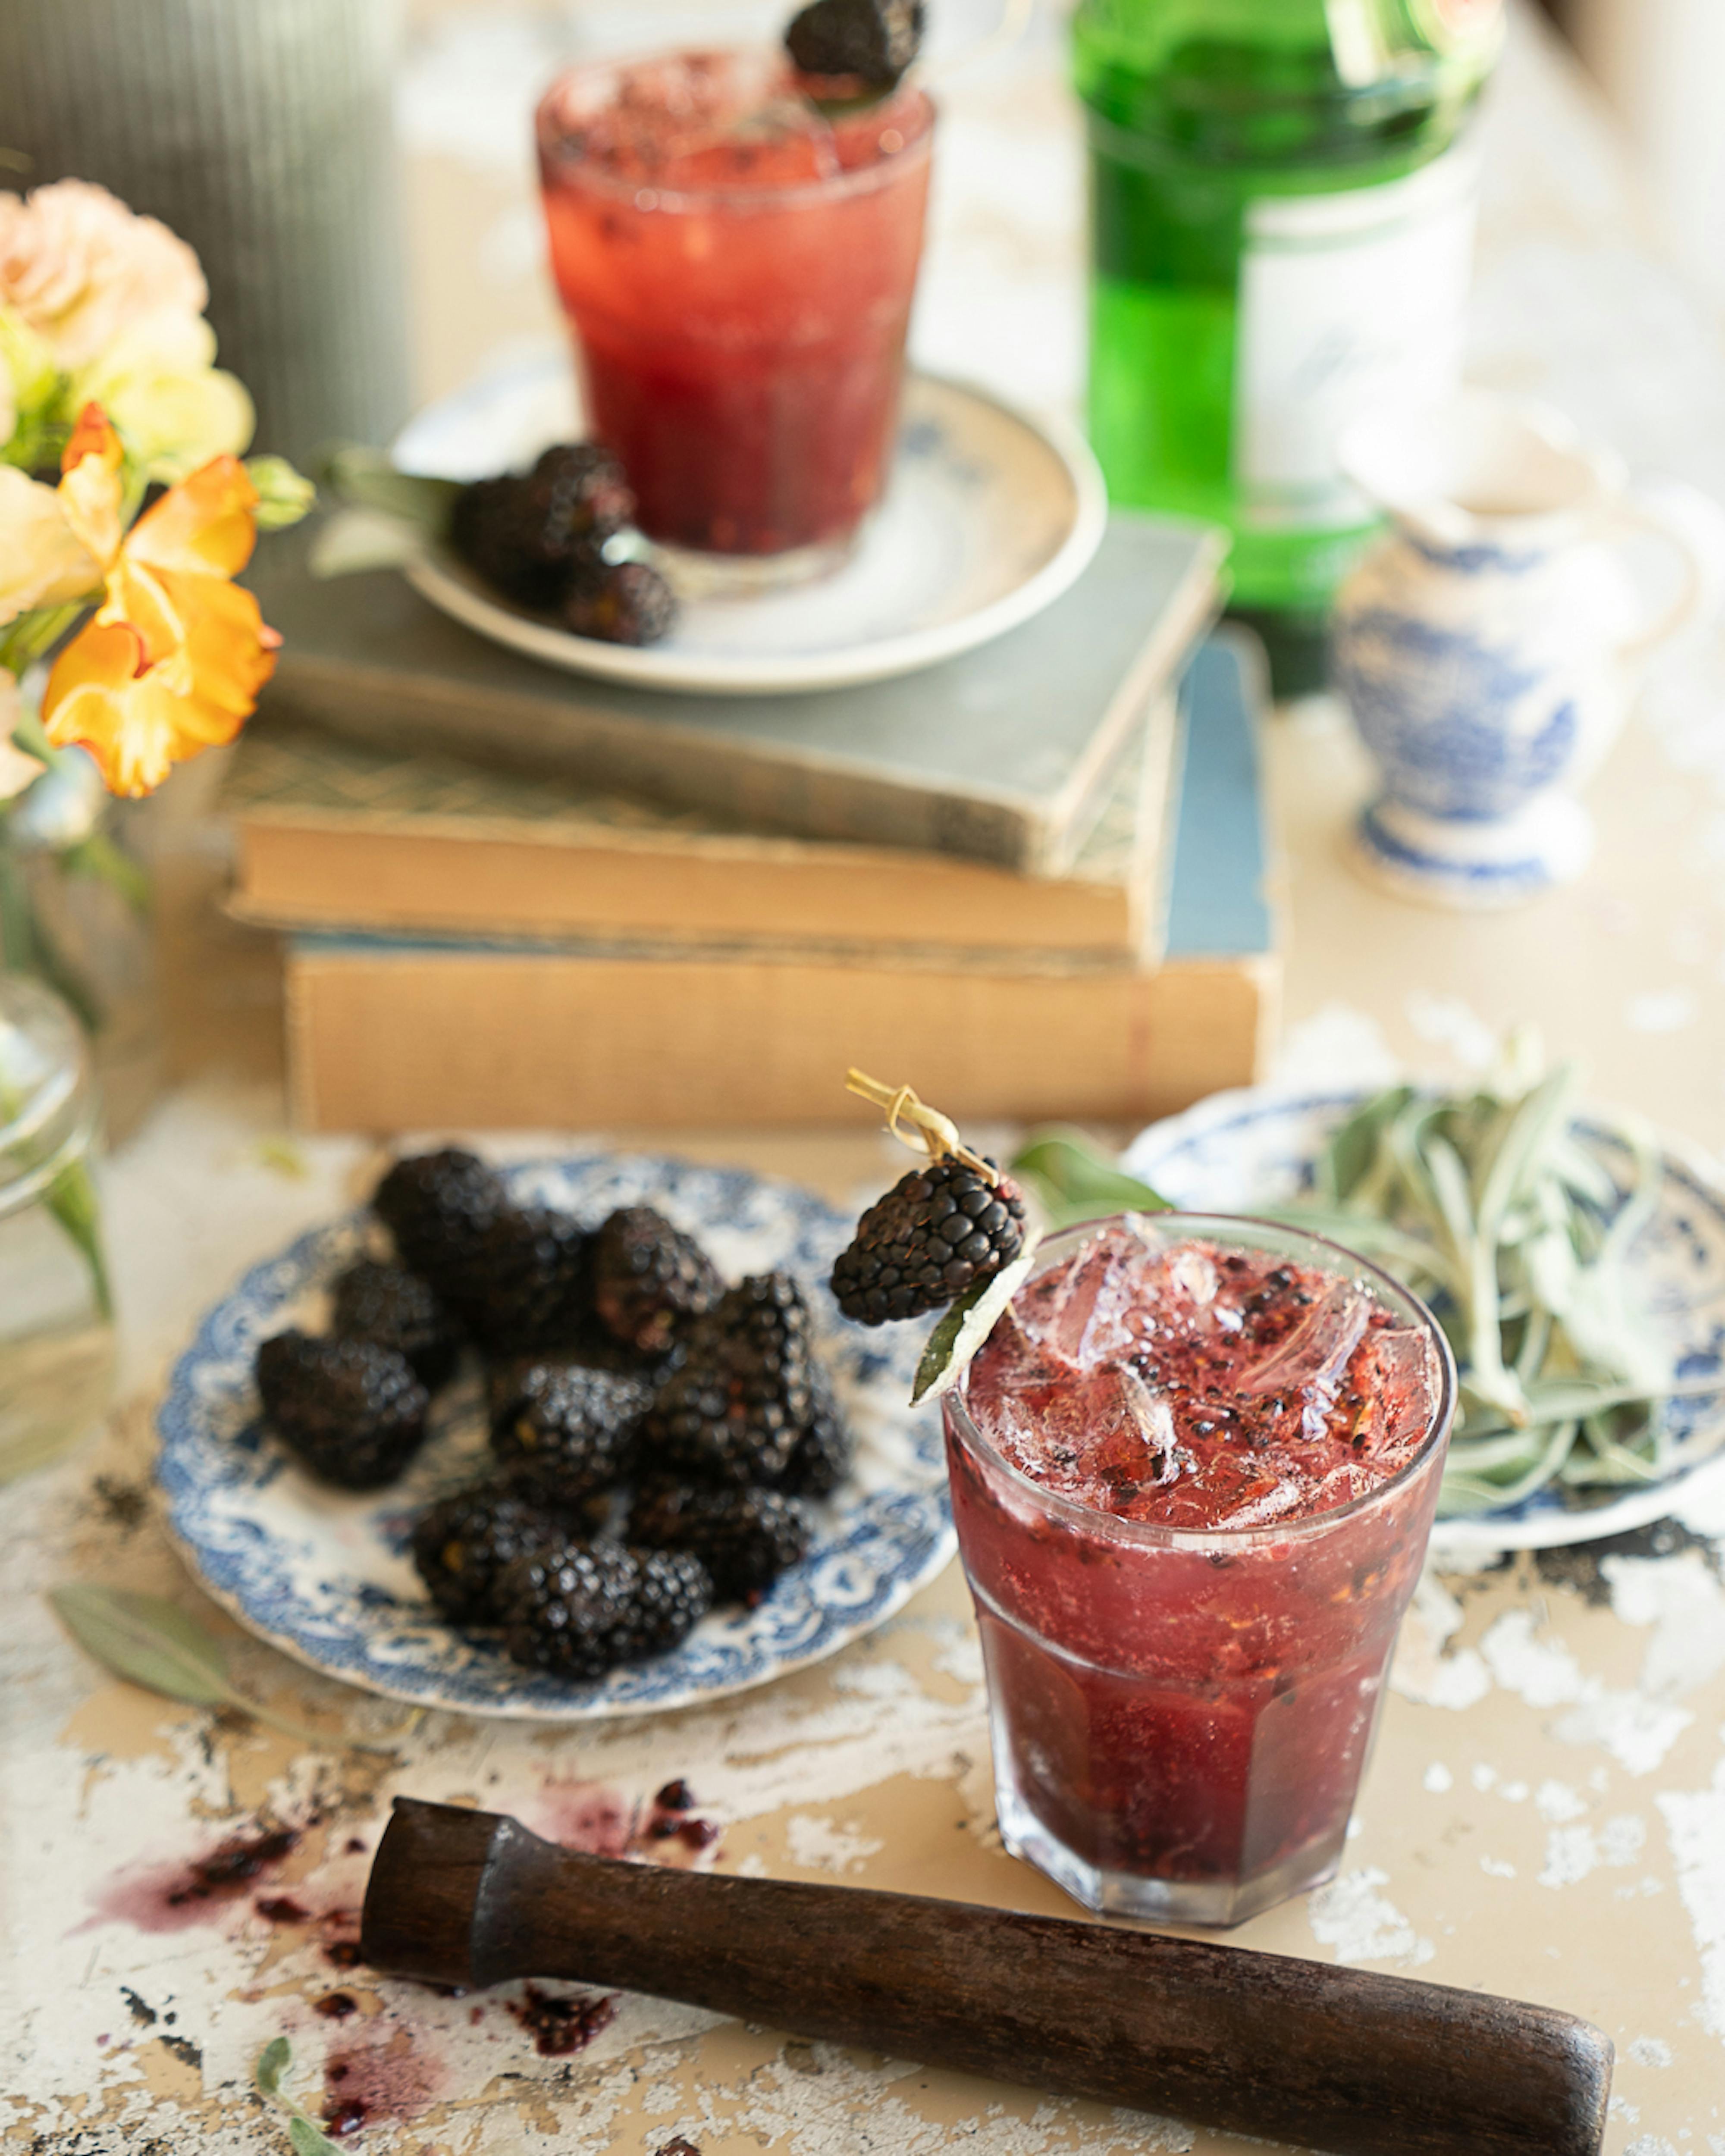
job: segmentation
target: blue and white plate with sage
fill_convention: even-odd
[[[727,1280],[773,1269],[789,1272],[809,1295],[818,1350],[858,1439],[856,1467],[838,1492],[817,1506],[814,1545],[753,1609],[724,1606],[708,1615],[675,1651],[584,1686],[523,1668],[507,1659],[492,1635],[450,1626],[430,1604],[406,1552],[412,1521],[428,1503],[485,1473],[490,1460],[477,1372],[467,1371],[436,1401],[429,1441],[402,1481],[379,1493],[347,1494],[306,1476],[260,1424],[252,1363],[259,1342],[290,1325],[321,1326],[328,1283],[369,1245],[377,1227],[363,1212],[304,1235],[279,1256],[254,1267],[208,1314],[174,1371],[161,1414],[158,1471],[171,1529],[207,1590],[248,1629],[327,1675],[418,1707],[557,1722],[677,1708],[753,1686],[826,1657],[882,1622],[947,1563],[954,1548],[937,1411],[906,1407],[922,1339],[906,1328],[870,1332],[840,1319],[824,1283],[854,1224],[811,1193],[781,1182],[649,1156],[597,1155],[526,1164],[506,1172],[520,1201],[557,1205],[594,1226],[617,1207],[649,1203],[701,1240]]]
[[[1670,1515],[1725,1475],[1725,1181],[1711,1159],[1677,1139],[1637,1132],[1619,1117],[1581,1107],[1568,1125],[1568,1136],[1603,1171],[1601,1218],[1620,1214],[1632,1186],[1640,1188],[1634,1219],[1624,1219],[1624,1286],[1685,1396],[1668,1399],[1656,1412],[1646,1478],[1625,1487],[1577,1487],[1553,1480],[1512,1502],[1440,1516],[1430,1539],[1434,1557],[1466,1559],[1498,1551],[1550,1548],[1615,1536]],[[1142,1132],[1121,1163],[1178,1207],[1230,1212],[1276,1209],[1293,1219],[1328,1140],[1368,1096],[1364,1091],[1265,1086],[1222,1092]]]

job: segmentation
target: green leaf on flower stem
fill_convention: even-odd
[[[255,456],[246,460],[245,469],[259,495],[254,517],[259,530],[268,531],[285,528],[301,520],[316,503],[316,490],[314,483],[280,455]]]
[[[316,533],[308,552],[308,567],[313,577],[321,579],[402,567],[425,557],[429,537],[422,527],[403,518],[362,507],[349,507],[331,516]]]
[[[269,2042],[259,2056],[254,2071],[254,2082],[260,2093],[273,2097],[278,2093],[281,2076],[290,2060],[290,2045],[286,2036],[278,2035]]]
[[[1018,1258],[1003,1269],[978,1281],[947,1309],[932,1332],[917,1368],[910,1404],[915,1407],[949,1390],[983,1344],[1017,1289],[1029,1276],[1042,1237],[1034,1229],[1025,1239]]]
[[[455,499],[463,489],[458,481],[399,471],[385,452],[357,444],[342,444],[330,451],[322,461],[321,480],[338,500],[350,506],[378,511],[414,526],[425,539],[440,538],[445,533]]]

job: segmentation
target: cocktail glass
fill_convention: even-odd
[[[999,1820],[1006,1843],[1091,1908],[1170,1921],[1229,1926],[1332,1876],[1368,1753],[1389,1652],[1424,1559],[1455,1402],[1455,1368],[1440,1330],[1420,1301],[1363,1260],[1323,1239],[1266,1222],[1175,1214],[1132,1217],[1131,1229],[1154,1247],[1191,1240],[1343,1276],[1383,1310],[1427,1373],[1404,1466],[1374,1488],[1326,1512],[1289,1512],[1260,1527],[1199,1529],[1117,1517],[1043,1486],[1014,1466],[978,1427],[968,1400],[977,1366],[944,1402],[955,1522],[985,1651]],[[1050,1239],[1040,1255],[1043,1272],[1124,1223],[1096,1222]]]
[[[752,557],[762,583],[789,582],[836,565],[883,489],[896,431],[906,335],[920,258],[934,114],[929,98],[909,85],[866,105],[824,112],[803,95],[782,54],[692,51],[630,63],[590,62],[561,77],[541,102],[536,134],[553,275],[575,341],[592,431],[620,458],[638,498],[639,526],[652,539],[701,557]]]

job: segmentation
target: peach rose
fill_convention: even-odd
[[[161,222],[134,213],[105,188],[83,181],[64,180],[37,188],[26,198],[0,192],[0,306],[12,309],[43,338],[62,369],[74,372],[92,362],[131,326],[158,314],[201,316],[208,302],[208,290],[195,252]]]

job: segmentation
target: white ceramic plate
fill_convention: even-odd
[[[158,1473],[172,1531],[207,1590],[244,1625],[302,1662],[371,1691],[431,1708],[557,1722],[676,1708],[750,1687],[827,1656],[883,1621],[947,1562],[954,1548],[938,1414],[906,1406],[921,1342],[906,1327],[870,1332],[839,1319],[824,1281],[854,1224],[798,1186],[650,1156],[593,1155],[509,1170],[518,1198],[559,1206],[593,1225],[618,1206],[651,1203],[703,1241],[727,1278],[782,1268],[802,1283],[814,1311],[817,1348],[859,1441],[855,1468],[838,1492],[816,1507],[814,1546],[752,1609],[716,1609],[673,1651],[589,1684],[573,1683],[511,1663],[491,1634],[449,1625],[429,1602],[405,1550],[413,1518],[426,1504],[486,1472],[490,1460],[476,1376],[468,1373],[438,1403],[429,1440],[399,1483],[377,1493],[348,1494],[306,1476],[260,1424],[252,1366],[259,1342],[292,1324],[321,1325],[326,1286],[366,1245],[363,1214],[316,1230],[250,1272],[206,1317],[174,1372],[159,1417]]]
[[[831,576],[777,593],[719,597],[684,593],[677,624],[665,642],[639,649],[578,637],[496,597],[448,551],[440,549],[405,572],[426,599],[478,633],[554,666],[642,686],[730,695],[784,693],[845,685],[915,671],[983,644],[1029,619],[1066,590],[1089,562],[1101,537],[1106,515],[1105,484],[1088,446],[1070,429],[1042,428],[976,388],[914,372],[906,378],[899,439],[885,501],[865,525],[852,557]],[[394,444],[396,463],[412,472],[468,480],[522,465],[549,443],[579,437],[576,388],[567,354],[548,348],[501,367],[415,417]]]
[[[1472,1558],[1488,1552],[1563,1546],[1617,1534],[1664,1517],[1696,1493],[1700,1478],[1725,1476],[1725,1183],[1704,1155],[1666,1139],[1661,1203],[1630,1252],[1647,1306],[1668,1342],[1676,1369],[1687,1378],[1721,1370],[1721,1393],[1671,1401],[1666,1409],[1673,1465],[1657,1481],[1615,1491],[1568,1491],[1550,1485],[1512,1507],[1438,1520],[1430,1543],[1435,1555]],[[1127,1152],[1124,1164],[1177,1205],[1239,1213],[1285,1203],[1300,1189],[1324,1142],[1363,1094],[1266,1087],[1224,1091],[1144,1131]],[[1625,1160],[1620,1140],[1583,1114],[1575,1133],[1610,1171],[1620,1172]]]

